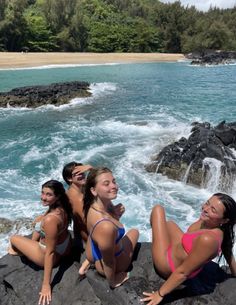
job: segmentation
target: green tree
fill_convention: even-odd
[[[40,0],[40,4],[48,24],[53,32],[55,32],[59,33],[63,28],[68,26],[70,24],[72,16],[74,15],[74,11],[76,6],[76,0]]]
[[[55,36],[53,36],[51,31],[48,26],[46,20],[40,11],[37,7],[30,7],[29,9],[25,11],[25,18],[27,25],[28,30],[27,41],[24,45],[31,51],[36,51],[40,52],[49,51],[53,51],[58,49],[58,46],[56,44],[56,40]]]
[[[230,47],[230,43],[232,36],[232,34],[226,25],[220,21],[201,18],[196,23],[196,28],[193,32],[188,34],[184,39],[183,48],[184,52],[198,51],[204,54],[205,49],[212,49],[216,50],[217,49],[226,50]]]
[[[11,51],[20,51],[25,44],[27,33],[27,25],[23,15],[23,13],[28,4],[27,0],[11,0],[7,2],[7,6],[5,9],[5,16],[4,20],[0,24],[0,34],[2,47],[6,50]]]

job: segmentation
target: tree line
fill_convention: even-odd
[[[206,49],[236,50],[236,7],[229,9],[219,9],[212,6],[208,12],[200,12],[193,6],[183,7],[179,1],[172,3],[165,4],[157,0],[0,0],[0,51],[15,51],[48,52],[52,51],[75,52],[153,52],[186,53],[194,51],[202,51]]]

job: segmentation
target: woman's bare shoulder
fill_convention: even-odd
[[[110,236],[113,236],[116,231],[116,227],[113,222],[109,219],[105,218],[103,218],[99,220],[93,225],[94,228],[93,233],[93,237],[94,235],[97,237],[106,238]]]

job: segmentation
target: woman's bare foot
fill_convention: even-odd
[[[8,247],[8,254],[15,256],[21,256],[21,253],[18,252],[13,249],[11,245]]]
[[[79,276],[81,277],[85,277],[86,274],[89,269],[91,264],[90,263],[86,258],[79,269]]]
[[[126,272],[120,272],[118,273],[117,273],[115,277],[115,282],[111,285],[111,289],[112,287],[113,289],[118,287],[122,285],[123,283],[129,279],[130,275],[129,271],[128,273]]]

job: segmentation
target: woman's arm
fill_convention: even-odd
[[[40,294],[39,303],[40,304],[45,305],[43,304],[48,304],[51,300],[51,285],[50,287],[51,280],[51,276],[54,263],[55,259],[55,250],[57,242],[58,236],[58,220],[51,216],[46,216],[44,222],[44,227],[43,227],[45,234],[45,242],[46,248],[44,260],[44,273],[42,286]]]
[[[146,305],[155,305],[159,304],[162,300],[164,296],[171,292],[185,281],[191,273],[201,267],[202,265],[216,256],[218,248],[218,243],[212,235],[207,233],[198,237],[192,250],[190,254],[186,258],[181,265],[176,268],[176,269],[163,284],[159,289],[159,290],[153,293],[143,293],[147,296],[141,300],[150,302]]]
[[[233,276],[236,276],[236,263],[233,253],[229,262],[227,262],[229,266],[231,273]]]
[[[37,231],[33,231],[31,239],[35,241],[39,241],[40,237],[40,235]]]

